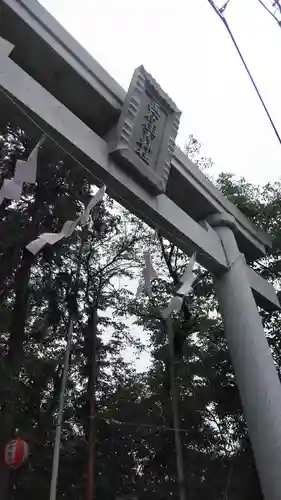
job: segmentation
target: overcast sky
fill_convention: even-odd
[[[178,142],[182,147],[190,134],[194,134],[204,145],[203,153],[212,157],[216,165],[215,172],[230,171],[253,182],[262,183],[279,178],[281,167],[281,147],[271,127],[239,58],[223,25],[206,0],[78,0],[40,0],[50,12],[124,88],[128,88],[134,69],[142,63],[183,112]],[[280,98],[281,80],[280,62],[281,40],[281,29],[259,4],[257,0],[230,0],[225,15],[281,135],[281,102]],[[217,4],[222,5],[222,0],[217,0]]]
[[[222,171],[234,172],[238,176],[244,176],[253,183],[264,183],[281,178],[281,148],[256,95],[254,90],[223,25],[206,0],[105,0],[40,0],[50,12],[123,87],[127,89],[135,68],[143,64],[183,112],[178,142],[182,147],[190,134],[194,134],[204,145],[203,154],[211,156],[216,166],[212,174]],[[281,41],[281,29],[259,4],[257,0],[231,0],[225,14],[278,129],[281,135],[281,104],[279,96],[281,85],[281,72],[279,68]],[[148,365],[149,357],[146,352],[135,365],[141,371]],[[129,349],[125,356],[133,361],[133,353]],[[139,336],[139,329],[131,325],[132,332]],[[222,5],[224,0],[217,0],[217,5]]]

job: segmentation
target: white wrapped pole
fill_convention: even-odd
[[[174,345],[173,338],[174,336],[172,319],[169,316],[166,322],[167,326],[168,344],[169,348],[170,366],[171,397],[173,420],[174,432],[175,444],[177,467],[178,482],[179,492],[179,500],[186,500],[185,489],[184,473],[183,456],[182,444],[180,432],[179,400],[178,393],[176,385],[176,377],[174,359]]]
[[[166,320],[168,339],[170,362],[171,397],[175,443],[179,492],[179,500],[185,500],[186,498],[184,474],[183,455],[182,444],[180,433],[179,399],[176,383],[175,362],[173,325],[171,317],[172,313],[180,311],[183,303],[184,298],[189,292],[196,277],[193,271],[196,259],[196,254],[194,253],[191,258],[187,268],[180,280],[182,285],[175,296],[171,300],[167,308],[162,313],[163,318]]]
[[[67,340],[67,345],[65,353],[63,371],[60,394],[59,409],[57,418],[54,450],[53,457],[52,473],[50,493],[50,500],[56,500],[57,486],[58,472],[59,468],[60,448],[64,406],[66,388],[68,375],[69,361],[71,348],[73,329],[73,318],[71,314],[69,322]]]
[[[59,409],[57,418],[55,440],[53,456],[52,474],[50,492],[50,500],[56,500],[57,492],[57,486],[59,467],[61,437],[64,409],[65,395],[68,377],[69,363],[72,343],[73,327],[75,317],[75,313],[69,307],[69,320],[67,336],[67,344],[65,352],[62,378],[60,394]],[[75,282],[73,290],[75,290],[79,280],[81,269],[81,258],[83,253],[84,243],[84,238],[82,234],[80,249],[80,255],[78,261]]]

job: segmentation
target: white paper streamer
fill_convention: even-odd
[[[196,253],[193,253],[191,257],[188,265],[183,275],[181,276],[180,281],[181,283],[185,283],[188,278],[193,272],[194,266],[196,262]]]
[[[173,312],[179,312],[182,306],[183,300],[183,298],[182,297],[174,296],[171,300],[168,306],[162,311],[162,315],[164,319],[167,319],[172,313]]]
[[[145,251],[144,254],[145,265],[142,272],[143,274],[143,280],[139,285],[136,294],[136,298],[140,295],[142,291],[145,291],[148,295],[150,298],[152,295],[151,283],[154,279],[158,278],[157,274],[152,265],[151,258],[149,251]]]
[[[37,144],[33,151],[31,153],[26,161],[21,160],[17,160],[16,163],[14,178],[12,179],[4,179],[3,183],[0,190],[0,205],[5,198],[8,199],[18,201],[20,200],[24,183],[36,183],[38,151],[44,140],[46,136],[43,136]]]
[[[1,37],[0,38],[0,56],[8,57],[10,53],[11,53],[15,46],[5,39]]]
[[[37,164],[39,148],[40,148],[45,139],[44,135],[39,141],[34,149],[29,156],[28,160],[26,161],[21,160],[17,160],[16,165],[14,179],[17,184],[23,184],[24,182],[33,184],[36,183],[37,171]]]
[[[106,186],[104,184],[98,191],[95,196],[91,199],[84,212],[80,217],[80,222],[83,227],[87,222],[89,217],[90,212],[94,206],[98,204],[103,198],[106,190]]]
[[[17,201],[20,199],[22,191],[22,185],[15,182],[14,179],[4,179],[0,192],[0,195],[2,199],[6,198],[11,200],[13,199]]]
[[[103,186],[90,201],[85,210],[74,222],[70,220],[65,222],[60,232],[56,233],[44,233],[40,235],[37,239],[29,243],[26,247],[34,256],[36,254],[47,244],[53,245],[62,239],[70,237],[76,228],[79,223],[85,225],[89,217],[90,212],[103,198],[107,187]]]
[[[38,239],[34,240],[27,245],[26,248],[34,255],[36,254],[45,246],[46,242],[46,241],[39,237]]]
[[[196,260],[196,254],[194,253],[191,258],[186,270],[183,275],[180,279],[182,285],[175,295],[171,300],[168,306],[162,311],[162,315],[164,319],[168,319],[170,315],[174,312],[179,312],[182,306],[184,297],[189,293],[195,280],[196,276],[193,272],[193,270]]]

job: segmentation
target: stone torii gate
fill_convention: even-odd
[[[269,310],[279,308],[279,303],[273,287],[253,270],[247,263],[266,254],[271,245],[267,235],[260,232],[235,206],[230,203],[200,171],[175,145],[180,113],[176,106],[142,66],[136,70],[127,94],[103,69],[46,11],[36,0],[1,0],[0,12],[0,112],[12,100],[9,111],[20,108],[26,121],[31,119],[71,155],[74,160],[90,172],[96,185],[106,184],[110,195],[153,227],[160,229],[162,234],[181,248],[188,256],[197,251],[197,261],[212,273],[223,319],[231,357],[240,393],[265,500],[280,500],[281,492],[281,385],[268,346],[256,304]]]

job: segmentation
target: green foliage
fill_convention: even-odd
[[[0,481],[3,500],[37,499],[39,490],[42,497],[48,498],[50,483],[53,445],[69,313],[67,297],[70,291],[76,291],[78,309],[75,319],[64,419],[58,491],[58,499],[78,500],[86,497],[89,424],[89,406],[93,368],[96,374],[95,498],[113,500],[119,495],[131,494],[142,500],[176,498],[178,493],[175,451],[167,361],[168,357],[167,333],[159,315],[176,288],[188,260],[183,253],[160,236],[156,239],[147,227],[108,198],[92,213],[89,224],[85,229],[79,228],[71,237],[45,249],[33,258],[25,249],[25,245],[43,232],[59,231],[65,221],[77,217],[91,196],[93,186],[91,176],[47,141],[39,156],[38,185],[25,186],[21,200],[13,204],[5,200],[1,206],[0,247],[0,382],[0,447],[16,432],[28,441],[31,452],[28,462],[19,470],[8,474],[3,464],[0,468]],[[187,499],[261,500],[261,493],[224,334],[209,274],[198,266],[196,281],[190,303],[192,321],[184,323],[179,315],[174,318],[175,331],[183,341],[182,359],[177,365],[176,380],[179,391],[180,424],[183,449]],[[258,225],[272,236],[274,243],[272,256],[254,264],[258,271],[280,287],[280,187],[279,183],[259,188],[224,173],[216,181],[221,191]],[[1,141],[2,177],[12,176],[16,158],[25,158],[34,145],[29,136],[14,124],[3,122]],[[142,252],[147,245],[150,249],[159,278],[153,285],[153,302],[144,296],[136,299],[134,295],[142,264]],[[261,312],[276,364],[280,371],[280,315]],[[137,356],[146,350],[150,358],[149,371],[138,373],[132,360],[127,362],[124,353],[128,349]],[[147,347],[132,335],[132,323],[146,339]],[[199,155],[198,145],[192,143],[193,155]],[[93,326],[93,319],[97,311],[97,326]]]

